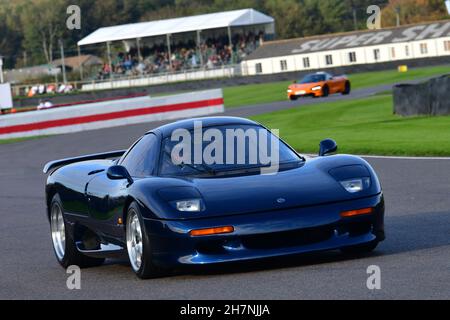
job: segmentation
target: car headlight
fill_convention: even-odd
[[[340,184],[350,193],[356,193],[364,190],[370,187],[370,180],[369,176],[364,178],[358,178],[342,181],[340,181]]]
[[[321,90],[323,88],[320,86],[316,86],[310,89],[313,91]]]
[[[292,92],[292,89],[288,89],[287,92],[290,93]]]
[[[202,203],[200,199],[192,199],[190,200],[185,200],[175,201],[175,205],[177,210],[179,211],[186,212],[200,212],[202,209]]]

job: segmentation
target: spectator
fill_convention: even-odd
[[[102,68],[97,75],[98,79],[107,79],[112,71],[115,75],[137,76],[174,71],[181,71],[199,67],[202,60],[205,68],[210,69],[224,65],[240,63],[244,58],[262,44],[264,37],[264,33],[260,32],[257,34],[250,32],[246,34],[237,34],[232,37],[232,45],[229,44],[228,36],[222,36],[215,38],[207,38],[198,46],[193,40],[183,41],[171,45],[172,52],[170,57],[164,44],[156,44],[151,47],[143,47],[141,51],[142,56],[138,53],[136,49],[132,49],[127,53],[120,52],[113,60],[112,65],[112,70],[108,64],[104,64]]]

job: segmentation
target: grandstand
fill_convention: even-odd
[[[86,37],[77,43],[79,47],[90,45],[106,44],[108,52],[108,61],[97,76],[98,80],[128,76],[144,76],[164,73],[200,69],[212,69],[241,62],[245,57],[259,47],[263,41],[272,40],[274,36],[274,19],[253,9],[238,10],[186,17],[138,23],[101,28]],[[110,47],[113,42],[122,42],[123,50],[113,54]]]

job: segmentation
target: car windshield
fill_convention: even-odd
[[[246,171],[277,166],[281,168],[298,165],[302,158],[268,130],[260,126],[254,125],[242,125],[227,125],[203,128],[199,130],[185,131],[183,135],[175,134],[177,130],[171,136],[164,139],[162,144],[160,166],[160,176],[180,176],[203,175],[211,176],[235,173],[244,170]]]
[[[325,81],[325,77],[326,78],[324,74],[309,74],[299,81],[299,83],[303,84],[306,83],[313,83],[318,82]]]

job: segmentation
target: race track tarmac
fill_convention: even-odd
[[[0,299],[336,299],[427,299],[431,298],[450,299],[450,160],[420,160],[377,158],[366,159],[375,167],[383,186],[386,200],[386,224],[387,238],[374,253],[360,257],[345,256],[336,251],[299,256],[287,259],[277,259],[191,271],[164,278],[142,281],[137,279],[125,261],[108,260],[104,266],[82,270],[82,290],[68,290],[66,286],[67,274],[57,263],[52,250],[48,222],[45,216],[44,187],[46,177],[42,172],[43,165],[48,161],[66,157],[126,148],[143,133],[161,123],[152,123],[55,136],[0,146],[0,209],[2,221],[0,228]],[[327,101],[322,99],[311,99],[294,102],[283,102],[267,105],[238,108],[228,111],[226,115],[243,116],[294,107],[299,105]],[[366,285],[368,275],[367,268],[372,265],[379,266],[381,271],[381,290],[369,290]],[[334,96],[328,101],[366,96],[385,89],[381,87],[356,91],[350,97]]]

